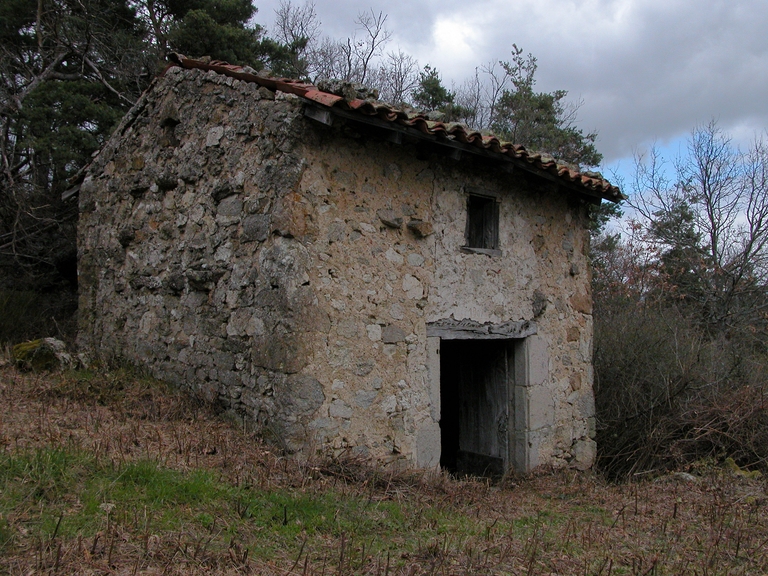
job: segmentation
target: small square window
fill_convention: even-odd
[[[466,248],[498,252],[499,243],[498,239],[499,233],[499,216],[498,203],[496,197],[468,194],[467,206]]]

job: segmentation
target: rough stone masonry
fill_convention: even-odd
[[[506,469],[528,470],[542,464],[589,468],[595,455],[592,356],[592,326],[586,202],[550,181],[482,157],[462,156],[460,161],[415,142],[391,142],[374,128],[346,120],[327,126],[306,116],[306,100],[210,71],[170,68],[142,98],[97,157],[80,189],[79,259],[80,305],[79,344],[96,356],[122,358],[148,368],[156,376],[200,394],[246,416],[291,453],[344,452],[407,465],[435,468],[446,455],[449,427],[477,427],[478,445],[490,442]],[[500,401],[466,400],[485,405],[475,416],[463,414],[459,405],[451,422],[440,404],[450,401],[441,347],[461,362],[463,342],[508,342]],[[468,210],[474,194],[498,214],[497,247],[489,250],[467,248]],[[459,379],[452,385],[469,399],[475,388]],[[456,372],[473,371],[471,347]],[[479,416],[491,409],[503,411],[494,421]]]

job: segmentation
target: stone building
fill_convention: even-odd
[[[461,471],[527,471],[541,464],[587,468],[595,454],[588,218],[588,204],[621,199],[621,193],[598,175],[581,173],[464,127],[435,122],[350,93],[333,94],[301,83],[258,77],[251,69],[178,57],[126,117],[94,161],[79,191],[80,344],[94,355],[122,358],[148,368],[155,376],[205,395],[250,418],[291,453],[343,452],[427,468],[439,466]]]

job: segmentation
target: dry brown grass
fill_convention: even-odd
[[[0,457],[53,448],[84,454],[100,465],[119,470],[135,462],[152,462],[186,476],[204,469],[218,500],[149,509],[102,508],[91,524],[65,531],[57,528],[84,508],[77,494],[64,494],[62,502],[0,500],[0,541],[4,530],[9,543],[0,550],[0,574],[287,574],[326,575],[445,574],[763,574],[768,572],[768,501],[766,480],[730,470],[700,469],[694,477],[681,474],[612,485],[593,475],[566,471],[543,471],[527,477],[510,477],[499,483],[383,469],[349,457],[301,463],[264,444],[241,422],[225,419],[212,407],[124,371],[102,374],[26,375],[6,366],[0,369]],[[43,528],[44,506],[56,507],[52,527]],[[264,515],[256,507],[282,503],[278,515]],[[173,522],[159,522],[159,515],[178,513]],[[323,518],[310,526],[312,514]]]

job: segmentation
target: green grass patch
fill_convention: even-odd
[[[9,406],[0,437],[0,573],[17,573],[21,566],[48,573],[167,571],[170,576],[217,573],[372,574],[616,574],[767,573],[765,479],[741,475],[735,467],[685,482],[673,477],[619,487],[568,473],[516,479],[513,487],[372,467],[362,461],[338,459],[307,462],[289,459],[244,431],[228,428],[198,402],[164,384],[124,367],[108,372],[79,371],[47,376],[12,373],[0,391]]]
[[[345,538],[350,542],[365,542],[369,552],[374,554],[391,549],[414,554],[438,541],[457,543],[483,535],[486,526],[446,507],[424,506],[414,510],[414,505],[344,494],[331,489],[306,491],[284,488],[266,491],[234,486],[218,478],[215,472],[198,469],[186,472],[166,468],[152,461],[140,461],[117,464],[76,450],[58,449],[38,450],[0,455],[0,547],[13,545],[13,534],[7,523],[8,518],[20,518],[25,530],[39,539],[91,537],[112,525],[133,533],[197,532],[215,534],[213,545],[225,549],[235,535],[247,541],[253,556],[271,558],[277,549],[291,555],[308,541],[321,551],[325,542]]]
[[[181,472],[164,468],[152,462],[142,461],[118,465],[108,461],[100,461],[85,453],[63,449],[42,449],[17,454],[0,456],[0,515],[5,518],[13,516],[25,518],[28,529],[36,530],[42,536],[52,536],[55,531],[60,536],[89,535],[102,528],[107,517],[130,524],[135,510],[149,511],[155,520],[155,528],[162,530],[175,529],[190,519],[190,506],[205,507],[227,498],[232,489],[220,483],[208,471]]]

